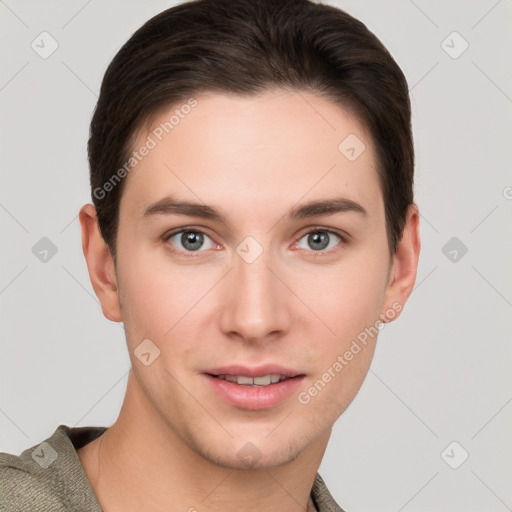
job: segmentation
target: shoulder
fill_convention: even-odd
[[[66,511],[65,507],[55,490],[53,483],[43,472],[39,472],[32,466],[38,463],[34,461],[29,462],[24,452],[19,456],[6,453],[0,453],[0,512],[16,512],[20,511],[35,512],[50,510],[57,512]]]
[[[105,429],[101,427],[85,427],[73,428],[66,425],[59,425],[52,435],[40,443],[24,450],[20,455],[0,452],[0,512],[62,512],[74,510],[100,510],[95,499],[77,455],[76,449],[100,434]]]

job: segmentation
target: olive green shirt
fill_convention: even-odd
[[[0,512],[102,512],[76,451],[101,435],[107,427],[71,427],[64,425],[59,425],[53,434],[43,442],[25,450],[18,456],[7,453],[0,453]],[[317,472],[311,492],[312,498],[318,512],[344,512],[334,500],[321,477]]]

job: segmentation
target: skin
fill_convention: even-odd
[[[132,366],[120,415],[104,435],[77,451],[99,502],[105,511],[236,511],[314,511],[309,494],[335,422],[353,400],[369,369],[377,337],[369,338],[367,345],[306,404],[299,403],[297,393],[275,407],[252,412],[227,404],[205,384],[203,372],[209,368],[238,363],[253,366],[274,362],[306,374],[298,392],[308,390],[350,347],[357,335],[387,315],[397,303],[403,308],[413,288],[420,249],[419,214],[415,204],[409,208],[403,237],[392,259],[388,253],[383,200],[377,176],[373,142],[363,126],[347,110],[307,92],[269,91],[252,98],[211,93],[196,97],[198,104],[128,175],[120,206],[116,266],[99,232],[94,206],[85,204],[80,211],[83,249],[92,283],[107,319],[124,324]],[[216,207],[226,215],[227,223],[194,217],[170,215],[142,216],[147,207],[167,195]],[[342,196],[354,200],[366,209],[366,215],[351,211],[296,221],[286,221],[285,214],[299,203]],[[179,235],[165,241],[165,235],[181,227],[206,233],[200,251],[189,250]],[[355,161],[349,161],[337,147],[350,134],[356,134],[367,148]],[[318,249],[306,236],[317,228],[349,234],[346,244],[333,233],[327,249]],[[147,337],[160,349],[160,355],[147,367],[133,354],[136,347]],[[264,252],[249,264],[235,250],[248,235],[257,240]],[[236,455],[248,441],[258,448],[260,459],[249,469]],[[153,127],[168,119],[175,107],[155,118]],[[141,146],[150,132],[140,130],[134,149]]]

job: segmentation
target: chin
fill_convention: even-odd
[[[261,470],[273,468],[285,465],[296,459],[307,446],[306,442],[301,443],[297,440],[291,440],[285,445],[281,440],[271,441],[264,437],[260,439],[257,434],[253,436],[254,441],[246,441],[235,438],[229,438],[226,434],[226,439],[221,442],[217,440],[205,440],[191,439],[193,449],[203,458],[219,466],[235,470]]]

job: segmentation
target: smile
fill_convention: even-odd
[[[221,375],[213,376],[220,379],[236,383],[240,385],[251,386],[258,386],[263,387],[278,383],[289,378],[284,375],[276,374],[271,374],[258,377],[252,377],[240,375],[233,375],[225,374]]]

